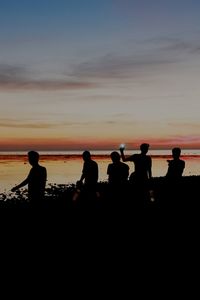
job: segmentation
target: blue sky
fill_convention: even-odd
[[[153,1],[141,0],[65,0],[17,0],[0,0],[0,105],[1,149],[21,149],[25,147],[33,146],[43,149],[53,149],[80,148],[83,143],[87,143],[91,148],[115,148],[121,141],[134,148],[142,141],[148,141],[155,147],[170,147],[175,144],[184,147],[200,147],[199,131],[200,127],[199,115],[200,103],[199,99],[200,55],[200,1],[195,0]]]

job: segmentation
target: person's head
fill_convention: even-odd
[[[179,158],[181,153],[181,149],[178,147],[176,147],[172,149],[172,154],[173,158],[177,159],[178,158]]]
[[[118,152],[114,151],[113,151],[110,156],[111,156],[111,158],[114,164],[115,163],[116,163],[120,161],[120,156]]]
[[[146,154],[147,153],[149,148],[149,144],[145,143],[144,143],[140,145],[140,149],[142,153],[142,154]]]
[[[89,151],[84,151],[82,155],[84,161],[87,161],[91,159],[91,155]]]
[[[38,164],[39,160],[39,153],[35,151],[29,151],[28,154],[29,163],[33,166]]]

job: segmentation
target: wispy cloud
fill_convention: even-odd
[[[199,148],[200,146],[200,136],[198,135],[183,135],[185,136],[174,135],[174,136],[163,138],[152,138],[150,141],[152,148],[171,148],[175,146],[185,148]]]
[[[95,120],[89,121],[60,121],[56,122],[52,121],[50,122],[46,122],[39,120],[23,120],[5,119],[1,119],[0,124],[0,128],[12,128],[31,129],[50,129],[60,127],[72,127],[70,126],[77,127],[88,127],[88,126],[92,127],[104,124],[105,125],[114,124],[118,124],[118,122],[114,120],[104,120],[103,122],[98,120],[94,121]]]
[[[154,46],[157,51],[163,50],[161,51],[179,51],[179,53],[200,53],[200,49],[199,34],[195,39],[191,39],[191,40],[176,36],[162,36],[149,39],[146,39],[143,43],[155,45]]]
[[[136,76],[140,75],[146,71],[150,71],[152,67],[159,66],[167,65],[174,62],[173,58],[168,58],[165,56],[158,55],[154,53],[149,53],[147,54],[123,56],[118,56],[114,54],[109,54],[95,60],[88,61],[80,64],[76,66],[74,66],[74,70],[72,75],[82,79],[82,77],[89,78],[106,78],[104,79],[113,78],[126,78],[132,76]]]
[[[186,55],[200,54],[200,47],[199,36],[186,39],[180,34],[169,36],[159,36],[141,41],[133,40],[131,46],[129,42],[129,49],[126,55],[121,54],[117,54],[117,49],[113,53],[108,53],[101,57],[91,59],[73,66],[73,71],[71,75],[75,76],[75,78],[102,78],[109,79],[137,77],[146,75],[155,68],[161,68],[166,67],[174,63],[179,63],[186,59]],[[180,56],[181,53],[185,56]]]
[[[175,122],[177,121],[172,122],[168,122],[168,125],[174,128],[183,128],[189,130],[187,129],[198,130],[199,132],[200,128],[200,124],[198,120],[195,121],[194,119],[192,122]]]
[[[55,126],[59,126],[59,124],[47,123],[36,120],[23,120],[5,119],[1,119],[0,124],[0,128],[14,128],[31,129],[41,129],[54,128]]]
[[[55,90],[66,90],[87,89],[92,87],[95,85],[91,82],[88,82],[80,80],[66,80],[62,79],[58,80],[59,79],[51,80],[47,79],[39,80],[34,78],[30,76],[30,74],[25,67],[10,65],[0,64],[0,91],[32,90],[52,91]]]

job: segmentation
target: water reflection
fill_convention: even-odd
[[[75,153],[77,154],[69,153],[67,156],[66,152],[59,155],[42,154],[40,160],[41,164],[47,168],[48,176],[48,183],[55,183],[64,184],[76,182],[80,177],[82,170],[82,160],[81,153]],[[3,192],[8,191],[18,182],[25,178],[30,169],[30,166],[27,161],[27,157],[25,153],[21,153],[20,155],[14,155],[11,153],[4,154],[0,153],[0,164],[1,168],[0,177],[0,191]],[[156,156],[151,151],[153,165],[152,172],[154,177],[164,176],[167,171],[167,164],[166,160],[171,156],[169,151],[162,153],[156,152]],[[200,156],[197,149],[195,154],[188,150],[187,151],[186,156],[182,156],[186,163],[186,167],[184,171],[184,176],[193,175],[200,175],[200,170],[199,164],[200,162]],[[107,167],[110,162],[110,156],[98,151],[93,157],[99,166],[99,180],[107,180]],[[133,163],[128,163],[130,169],[130,173],[133,169]],[[111,154],[109,150],[107,154]]]

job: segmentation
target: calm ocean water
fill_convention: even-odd
[[[48,183],[64,184],[71,183],[75,183],[80,178],[83,163],[81,155],[83,151],[53,151],[49,152],[40,151],[40,164],[46,167],[48,175]],[[25,179],[31,167],[27,161],[27,157],[26,152],[0,152],[0,165],[1,169],[0,176],[0,192],[8,192],[14,185],[19,183]],[[171,150],[152,150],[147,154],[151,155],[153,164],[152,167],[152,172],[154,177],[164,176],[166,173],[168,164],[167,164],[166,160],[171,158]],[[200,175],[200,150],[192,149],[187,150],[182,150],[182,158],[186,163],[186,167],[184,171],[184,176],[193,175]],[[111,162],[109,154],[110,155],[111,151],[99,151],[91,151],[93,159],[96,160],[99,166],[99,180],[107,180],[107,175],[106,173],[108,164]],[[140,152],[137,150],[135,151],[127,150],[124,155],[129,155]],[[130,167],[130,172],[132,172],[134,168],[133,163],[127,163]]]

